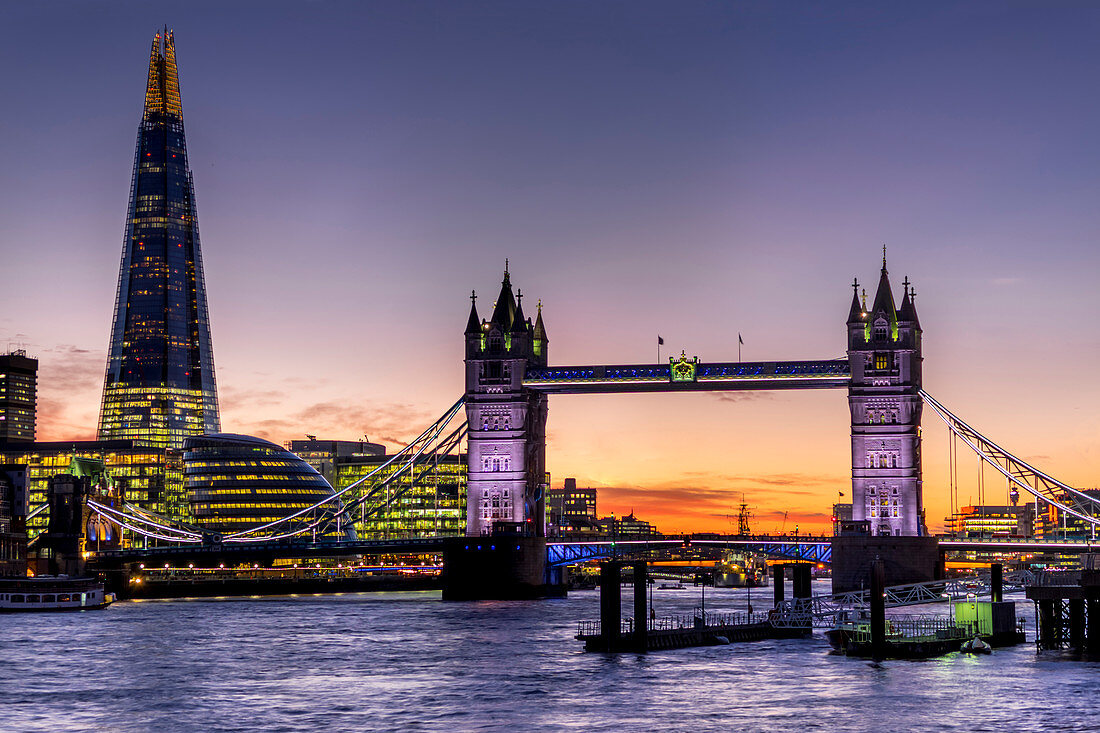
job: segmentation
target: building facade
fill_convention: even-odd
[[[0,464],[0,577],[24,576],[28,572],[26,518],[28,510],[26,487],[26,466],[15,464]]]
[[[851,503],[838,503],[833,505],[832,510],[832,532],[833,536],[839,536],[841,533],[841,527],[846,523],[852,523],[853,507]]]
[[[15,443],[29,443],[35,440],[36,423],[37,359],[27,357],[25,350],[17,350],[4,354],[0,354],[0,445]]]
[[[285,447],[315,468],[333,486],[337,486],[336,467],[337,463],[348,459],[369,456],[385,456],[385,445],[366,441],[320,440],[310,435],[307,440],[294,440],[284,443]]]
[[[40,442],[0,448],[0,462],[26,466],[27,497],[30,513],[47,505],[49,480],[54,476],[68,473],[75,458],[101,461],[112,480],[118,483],[127,501],[155,514],[189,522],[191,518],[183,487],[182,453],[131,440],[103,441]],[[33,538],[45,530],[48,522],[48,511],[41,511],[27,520],[28,534]]]
[[[632,513],[621,517],[610,516],[600,519],[598,523],[602,533],[610,537],[618,539],[638,539],[655,538],[661,536],[656,527],[647,521],[639,519]]]
[[[524,525],[526,533],[537,537],[545,534],[545,432],[548,402],[547,395],[522,387],[527,365],[547,366],[547,343],[540,305],[535,323],[524,317],[521,290],[518,299],[513,293],[507,267],[490,320],[481,321],[473,301],[465,332],[465,355],[466,379],[465,404],[468,428],[469,473],[466,534],[474,536],[490,533],[496,524]]]
[[[597,488],[577,488],[576,478],[565,478],[562,489],[550,489],[547,493],[548,530],[550,534],[598,531],[597,516]]]
[[[848,318],[848,355],[851,373],[849,396],[851,419],[853,521],[868,521],[871,535],[913,536],[926,534],[922,498],[921,449],[920,429],[922,402],[919,392],[922,382],[922,333],[908,279],[903,283],[903,298],[900,308],[895,307],[884,254],[879,283],[872,306],[860,301],[857,282]]]
[[[440,536],[460,536],[465,533],[467,508],[467,455],[446,455],[431,459],[431,470],[426,472],[428,465],[418,464],[415,474],[407,472],[395,478],[357,511],[352,518],[357,536],[363,539],[395,539]],[[359,455],[338,458],[334,465],[335,487],[338,491],[350,486],[381,467],[390,457],[383,455]],[[397,471],[397,464],[380,469],[369,481],[372,487],[379,485]],[[353,491],[356,496],[363,493],[352,489],[347,500],[351,504]]]
[[[1029,538],[1035,537],[1035,525],[1034,506],[1030,504],[1008,506],[994,506],[986,505],[962,507],[945,521],[945,530],[949,535],[960,538],[1004,537]]]
[[[275,444],[255,437],[229,434],[213,434],[186,438],[183,452],[184,480],[194,524],[219,535],[254,529],[308,508],[334,495],[332,487],[316,469],[294,454]],[[331,510],[336,504],[324,508]]]
[[[188,164],[173,33],[156,34],[150,56],[143,116],[139,129],[99,424],[98,437],[102,440],[129,439],[147,441],[159,447],[180,449],[186,436],[219,432],[219,414],[193,180]]]

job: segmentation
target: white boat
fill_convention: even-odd
[[[0,578],[0,612],[75,611],[102,609],[115,602],[115,594],[106,592],[102,583],[92,578],[76,578],[63,576]]]
[[[976,636],[971,640],[963,644],[961,648],[961,651],[974,654],[989,654],[992,652],[992,648],[988,643],[984,642],[981,638]]]

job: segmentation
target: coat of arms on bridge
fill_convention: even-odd
[[[682,351],[681,355],[678,359],[674,357],[670,357],[670,382],[696,382],[696,370],[698,363],[698,357],[694,357],[690,360],[686,357],[686,353]]]

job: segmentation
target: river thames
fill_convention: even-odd
[[[103,611],[64,615],[34,614],[0,616],[0,687],[3,691],[4,731],[422,731],[561,730],[584,731],[788,731],[821,730],[989,731],[1094,730],[1100,695],[1100,664],[1072,661],[1055,654],[1037,655],[1033,642],[980,658],[956,654],[928,661],[873,663],[831,655],[823,637],[614,656],[584,653],[573,638],[578,620],[598,618],[598,592],[580,590],[561,600],[499,603],[443,603],[436,592],[351,594],[326,596],[121,602]],[[655,590],[656,614],[688,613],[699,602],[698,590]],[[744,611],[745,590],[707,590],[707,610]],[[1030,642],[1034,629],[1032,605],[1016,596],[1018,614],[1026,617]],[[759,611],[771,598],[771,588],[753,590]],[[827,590],[827,584],[815,580],[815,593]]]

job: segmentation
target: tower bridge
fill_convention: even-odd
[[[884,251],[878,286],[870,308],[856,281],[847,320],[847,355],[843,358],[801,361],[740,362],[702,362],[683,353],[666,364],[551,366],[548,360],[548,338],[540,303],[534,323],[523,315],[522,294],[515,295],[507,267],[490,318],[480,319],[474,295],[465,332],[466,388],[464,398],[467,419],[469,452],[467,535],[485,535],[499,522],[528,524],[537,537],[544,531],[545,438],[549,395],[700,391],[811,389],[847,389],[851,421],[851,461],[853,520],[869,522],[871,534],[879,536],[920,536],[924,533],[920,438],[922,371],[922,332],[910,283],[904,282],[900,307],[895,304]]]
[[[682,353],[665,364],[551,365],[548,358],[549,341],[540,302],[534,321],[524,315],[522,293],[514,293],[507,267],[490,318],[481,319],[473,295],[465,332],[465,388],[463,396],[417,438],[361,480],[312,505],[261,526],[221,536],[130,506],[87,505],[100,518],[159,543],[155,548],[100,552],[98,560],[119,564],[147,558],[289,558],[427,551],[442,552],[455,586],[471,588],[453,597],[493,597],[528,593],[547,579],[547,569],[624,552],[630,543],[546,541],[545,532],[545,470],[546,428],[550,395],[806,389],[845,389],[850,416],[851,474],[854,521],[864,524],[875,551],[928,556],[921,548],[930,543],[934,564],[937,538],[925,537],[920,429],[923,404],[929,404],[951,432],[1019,490],[1094,527],[1100,523],[1100,500],[1058,481],[1005,450],[966,423],[922,389],[922,332],[909,279],[904,280],[900,307],[896,306],[884,255],[877,289],[869,307],[856,281],[846,323],[846,357],[799,361],[705,362]],[[410,485],[430,473],[436,457],[456,450],[466,440],[468,463],[466,537],[378,541],[356,539],[350,529],[356,520],[384,511]],[[724,546],[740,545],[773,557],[835,563],[842,538],[741,537],[713,540]],[[1092,543],[974,542],[940,539],[937,550],[1080,553],[1092,551]],[[629,549],[636,553],[681,541],[647,542]],[[402,476],[412,479],[401,488],[397,482]]]

